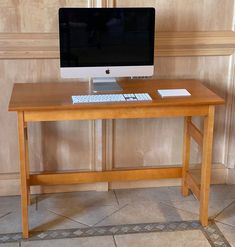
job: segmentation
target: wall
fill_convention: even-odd
[[[19,169],[16,114],[7,112],[8,103],[13,83],[32,82],[45,82],[61,81],[59,73],[58,33],[57,14],[58,8],[64,6],[82,7],[91,6],[114,6],[118,7],[135,6],[151,6],[156,8],[157,12],[156,25],[155,78],[188,78],[201,79],[210,88],[226,99],[226,105],[217,107],[216,112],[213,158],[214,167],[235,168],[235,130],[234,111],[235,107],[234,92],[234,65],[235,35],[233,31],[234,25],[234,0],[144,0],[54,0],[2,0],[0,4],[0,127],[0,195],[18,193],[19,184],[18,175]],[[117,120],[99,121],[61,122],[29,124],[30,161],[31,171],[56,170],[72,170],[76,169],[87,170],[117,169],[121,167],[132,167],[177,165],[181,163],[182,149],[182,118],[174,119]],[[90,185],[42,188],[41,192],[58,190],[101,189],[108,188],[106,183]],[[193,142],[191,163],[200,163],[200,150]],[[201,119],[196,118],[195,122],[201,127]],[[114,182],[110,187],[124,186]],[[129,183],[125,186],[138,186],[136,183]],[[149,183],[143,183],[139,186],[144,186]],[[167,185],[168,181],[162,184]]]

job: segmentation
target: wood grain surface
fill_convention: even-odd
[[[83,109],[116,108],[132,108],[136,106],[146,107],[157,106],[179,106],[202,105],[211,104],[215,105],[224,103],[223,99],[204,86],[201,82],[194,80],[141,80],[127,80],[118,82],[123,89],[122,93],[149,93],[152,99],[151,101],[125,102],[94,103],[80,104],[73,104],[71,97],[73,95],[86,95],[95,94],[90,91],[87,83],[20,83],[14,85],[12,94],[9,105],[9,111],[42,110],[50,109],[51,110]],[[183,97],[168,97],[162,98],[157,91],[159,89],[187,89],[191,96]],[[116,92],[108,92],[112,94]]]

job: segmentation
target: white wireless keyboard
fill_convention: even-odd
[[[72,96],[72,98],[73,104],[88,103],[110,102],[132,101],[148,101],[152,100],[152,99],[148,93],[138,93],[134,94],[113,94],[87,95],[80,95]]]

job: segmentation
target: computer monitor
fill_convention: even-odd
[[[133,77],[152,76],[154,71],[154,44],[155,22],[155,8],[59,8],[59,26],[60,48],[60,69],[62,78],[93,78],[96,83],[104,90],[115,90],[115,86],[110,84],[107,86],[106,82],[113,82],[112,78],[119,77]]]

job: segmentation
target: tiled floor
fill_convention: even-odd
[[[158,222],[166,222],[198,220],[198,210],[199,206],[198,202],[193,195],[182,198],[179,187],[164,187],[162,188],[119,190],[104,192],[83,192],[56,194],[33,196],[30,208],[30,229],[36,231],[42,231],[58,229],[67,229],[95,227],[114,225],[132,224]],[[0,244],[0,247],[35,247],[40,246],[44,247],[57,246],[85,246],[89,247],[96,246],[112,246],[116,247],[131,246],[135,247],[149,246],[212,246],[200,230],[188,230],[186,231],[158,232],[140,233],[109,236],[99,236],[49,240],[33,241],[23,241],[20,243],[12,243]],[[214,219],[218,227],[231,245],[235,247],[235,186],[229,185],[215,185],[211,187],[211,195],[209,211],[210,217]],[[0,197],[0,234],[21,232],[21,225],[20,202],[19,197]]]

